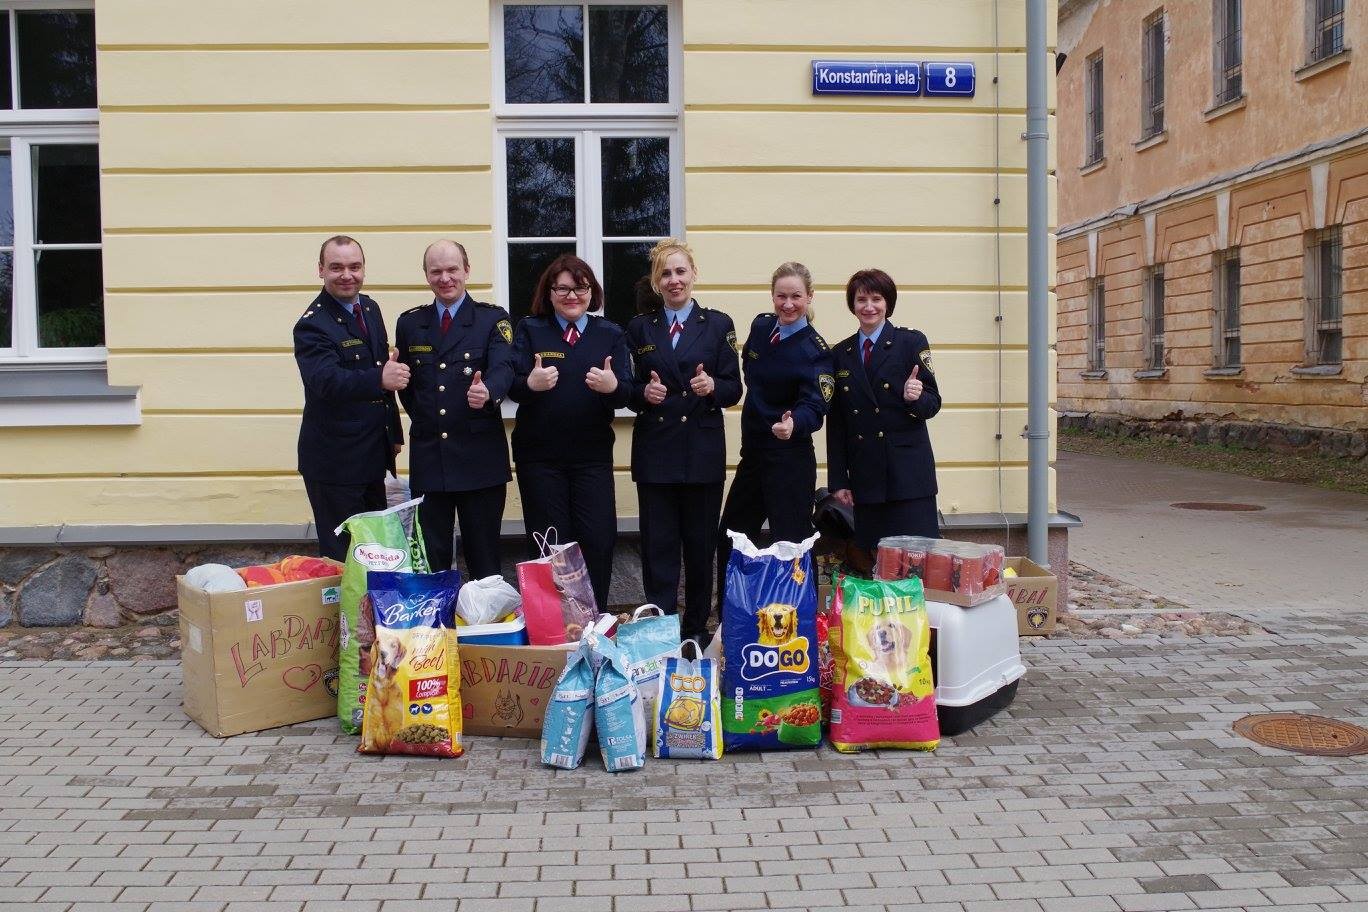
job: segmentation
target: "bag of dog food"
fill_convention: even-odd
[[[651,717],[653,754],[658,758],[721,759],[723,748],[720,720],[721,710],[717,661],[703,657],[697,640],[690,639],[680,646],[674,655],[665,659],[661,673],[658,678],[654,713]],[[683,658],[684,646],[692,646],[694,659]]]
[[[634,770],[644,766],[646,751],[646,730],[642,699],[623,654],[613,641],[592,632],[584,637],[601,660],[597,673],[595,688],[594,724],[605,769],[611,772]]]
[[[816,586],[811,553],[815,535],[801,543],[778,542],[766,549],[757,549],[744,534],[728,531],[734,545],[727,567],[721,627],[725,662],[723,668],[722,721],[725,751],[818,747],[821,741],[819,678],[816,650]]]
[[[384,510],[353,515],[338,527],[337,534],[347,530],[350,540],[341,580],[340,610],[338,716],[343,732],[354,735],[360,731],[369,667],[362,667],[373,641],[374,616],[366,596],[368,571],[410,572],[427,573],[428,564],[418,524],[417,509],[421,497]]]
[[[829,737],[836,750],[847,752],[878,748],[935,749],[940,737],[929,652],[930,627],[921,580],[914,578],[896,581],[872,581],[845,575],[835,592],[830,619],[834,673]]]
[[[460,697],[460,666],[454,620],[454,609],[461,583],[458,570],[427,574],[376,572],[368,573],[368,592],[374,611],[375,626],[359,750],[364,753],[404,754],[453,758],[461,756],[462,707]]]
[[[594,719],[591,710],[595,688],[595,672],[591,645],[585,638],[571,655],[554,688],[544,716],[541,744],[541,759],[545,765],[566,769],[576,769],[582,762]]]
[[[638,607],[633,613],[631,622],[619,626],[614,641],[624,656],[642,698],[646,718],[653,718],[660,674],[665,660],[672,655],[676,655],[680,644],[680,620],[678,614],[667,614],[656,605],[649,604]]]

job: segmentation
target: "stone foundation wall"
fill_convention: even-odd
[[[1176,417],[1171,419],[1149,420],[1113,414],[1095,413],[1059,414],[1058,425],[1060,430],[1078,430],[1124,438],[1146,437],[1279,453],[1287,453],[1359,460],[1368,466],[1368,429],[1348,430],[1288,426],[1265,423]]]

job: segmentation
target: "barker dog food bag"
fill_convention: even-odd
[[[619,627],[614,640],[626,660],[643,699],[645,716],[648,720],[653,717],[660,675],[665,660],[678,652],[680,644],[680,620],[678,614],[667,614],[656,605],[649,604],[638,607],[633,613],[632,621]]]
[[[374,611],[375,626],[359,750],[364,753],[405,754],[454,758],[462,755],[461,734],[460,668],[453,612],[461,583],[459,571],[450,570],[432,574],[373,572],[368,574],[369,595]]]
[[[605,768],[611,772],[634,770],[644,766],[646,750],[646,731],[642,700],[625,657],[613,641],[590,631],[584,638],[602,660],[598,668],[595,687],[594,720],[600,750]]]
[[[721,759],[723,748],[720,720],[721,710],[718,672],[716,659],[702,658],[698,640],[690,639],[680,646],[675,655],[665,659],[657,684],[658,690],[652,722],[653,756],[660,758]],[[691,646],[694,656],[692,660],[683,657],[684,646]]]
[[[930,628],[921,580],[914,578],[896,581],[873,581],[846,576],[841,579],[833,599],[831,614],[834,671],[829,735],[835,749],[847,752],[876,748],[935,749],[940,739],[929,653]]]
[[[744,534],[728,531],[734,545],[727,568],[721,628],[724,657],[721,705],[725,751],[817,747],[821,740],[818,667],[816,653],[816,587],[811,550],[817,538],[816,534],[801,543],[778,542],[766,549],[757,549]]]
[[[544,764],[565,769],[575,769],[581,764],[594,721],[591,711],[595,687],[595,672],[591,645],[586,638],[571,655],[555,686],[544,717],[541,743],[541,759]]]
[[[427,572],[428,564],[418,525],[417,510],[421,497],[381,511],[356,514],[340,525],[336,532],[348,531],[350,540],[341,580],[340,612],[338,716],[343,732],[354,734],[360,731],[368,677],[370,649],[374,636],[374,615],[366,599],[368,571]]]

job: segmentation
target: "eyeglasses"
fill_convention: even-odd
[[[560,298],[567,298],[573,295],[582,298],[590,295],[592,290],[589,285],[581,285],[572,287],[557,285],[551,287],[552,294]]]

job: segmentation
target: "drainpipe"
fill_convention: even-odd
[[[1026,0],[1027,124],[1026,128],[1028,207],[1027,225],[1028,267],[1028,422],[1026,434],[1028,445],[1028,558],[1042,566],[1048,566],[1048,532],[1049,512],[1048,493],[1049,395],[1048,220],[1047,0]]]

